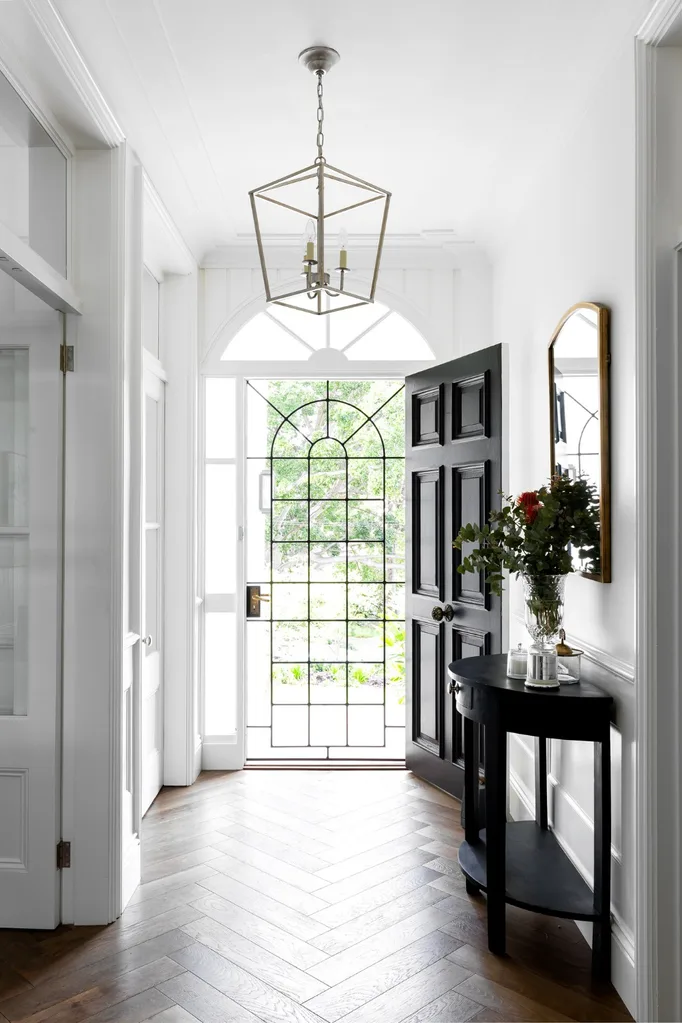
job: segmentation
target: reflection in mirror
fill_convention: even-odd
[[[582,562],[575,556],[575,569],[603,583],[610,581],[609,469],[608,406],[608,309],[592,303],[582,303],[569,310],[560,323],[550,345],[549,358],[550,382],[552,471],[573,478],[583,477],[594,485],[600,501],[601,550],[598,563]]]

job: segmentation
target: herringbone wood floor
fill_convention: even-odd
[[[455,859],[460,837],[459,804],[405,772],[253,771],[230,774],[205,774],[192,789],[164,789],[145,818],[143,837],[143,881],[121,919],[107,928],[61,928],[56,932],[0,932],[0,1020],[60,1023],[95,1021],[175,1023],[290,1023],[439,1023],[511,1020],[626,1020],[630,1018],[612,988],[590,986],[588,949],[573,923],[508,910],[508,958],[495,958],[486,951],[485,899],[467,897]]]

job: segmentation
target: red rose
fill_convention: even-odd
[[[517,504],[524,509],[527,524],[532,524],[535,520],[541,506],[537,491],[531,492],[524,492],[519,496]]]

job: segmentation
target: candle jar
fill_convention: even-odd
[[[557,654],[557,673],[560,684],[574,684],[580,681],[581,661],[582,650],[573,649],[571,655]]]
[[[527,669],[527,650],[519,643],[517,649],[509,649],[507,660],[507,677],[514,679],[526,679]]]
[[[557,677],[557,655],[555,647],[545,644],[534,644],[528,649],[526,686],[534,688],[556,688],[560,684]]]

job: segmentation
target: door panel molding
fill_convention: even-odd
[[[412,447],[422,446],[444,445],[444,384],[413,393],[411,401],[412,429]]]
[[[452,468],[453,535],[457,534],[465,521],[476,521],[481,528],[487,523],[490,509],[490,469],[489,460],[460,465]],[[485,573],[481,571],[475,575],[471,573],[462,576],[458,570],[464,556],[461,550],[453,547],[452,601],[487,609],[490,604],[490,593],[485,581]],[[477,492],[478,513],[472,516],[466,511],[463,491],[468,481],[478,481]]]
[[[452,441],[468,441],[473,439],[490,437],[490,372],[486,371],[455,381],[452,386],[452,403],[453,407],[452,424]]]
[[[444,698],[443,633],[442,626],[426,619],[413,618],[412,623],[413,692],[412,701],[412,741],[441,759],[445,757],[445,739],[443,726]],[[423,648],[422,640],[425,635],[435,637],[433,657],[435,664],[435,676],[427,682],[432,692],[426,693],[424,685],[421,660]],[[424,728],[423,711],[425,698],[429,700],[433,715],[432,727],[426,732]]]
[[[431,597],[443,601],[445,592],[444,581],[444,495],[445,473],[444,465],[434,469],[421,469],[412,474],[412,564],[413,593]],[[421,542],[415,542],[414,537],[421,538],[424,519],[422,512],[422,486],[426,484],[435,484],[433,535],[435,542],[432,570],[433,583],[423,581],[423,574],[425,567],[422,557]]]

